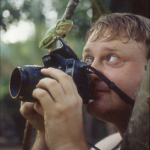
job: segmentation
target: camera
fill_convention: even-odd
[[[80,61],[77,56],[73,51],[62,39],[58,38],[57,37],[53,45],[53,51],[50,52],[46,55],[42,57],[43,62],[44,66],[30,65],[26,65],[21,68],[22,67],[16,67],[13,71],[11,76],[9,90],[10,90],[10,94],[13,99],[19,99],[22,101],[27,101],[31,102],[36,101],[38,100],[32,97],[32,93],[38,83],[41,79],[47,77],[41,73],[41,69],[43,68],[47,68],[51,67],[59,69],[63,71],[72,77],[76,85],[79,94],[82,98],[84,104],[87,104],[89,100],[89,75],[84,67],[88,65],[87,64]]]

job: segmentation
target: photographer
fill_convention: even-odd
[[[113,14],[106,16],[101,16],[88,33],[86,44],[83,51],[83,61],[90,65],[106,76],[110,80],[114,82],[118,87],[134,100],[136,99],[135,94],[140,87],[145,71],[145,67],[149,58],[150,48],[150,20],[143,17],[131,14]],[[22,102],[20,111],[23,116],[28,119],[33,126],[37,128],[38,134],[34,145],[32,149],[35,150],[44,150],[48,149],[55,150],[88,150],[88,149],[83,130],[82,105],[82,100],[77,91],[76,85],[74,83],[72,78],[68,75],[60,70],[51,68],[41,70],[44,75],[52,77],[53,78],[45,78],[39,81],[33,93],[33,97],[37,98],[40,101],[36,103]],[[117,134],[112,137],[107,138],[98,144],[99,148],[103,150],[109,150],[119,143],[121,139],[124,139],[124,134],[126,130],[132,110],[131,106],[127,104],[112,90],[99,78],[94,74],[90,74],[90,95],[91,99],[86,108],[88,113],[103,121],[112,123],[117,129],[120,135]]]

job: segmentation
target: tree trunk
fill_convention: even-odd
[[[32,135],[34,127],[30,124],[28,120],[26,122],[26,126],[24,131],[23,144],[23,150],[29,150],[31,147],[31,143]]]
[[[137,95],[135,105],[129,122],[128,127],[125,134],[125,138],[122,145],[121,150],[149,150],[149,139],[150,131],[149,126],[150,116],[149,112],[150,98],[150,59],[149,59],[146,72],[142,83]]]

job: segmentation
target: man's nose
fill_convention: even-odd
[[[104,69],[102,65],[99,61],[100,60],[96,59],[92,62],[91,67],[95,68],[95,69],[103,74],[104,74]],[[101,80],[98,76],[93,73],[91,74],[90,75],[90,81],[93,81],[91,82],[96,81],[101,81]],[[93,72],[93,71],[92,70],[92,72]]]
[[[92,63],[91,66],[92,67],[99,71],[99,72],[103,73],[103,70],[101,65],[99,61],[95,59]],[[90,76],[90,82],[97,81],[101,81],[101,80],[98,76],[93,73],[91,73]],[[92,72],[93,72],[93,71],[92,70]]]
[[[89,75],[90,84],[92,82],[101,81],[101,79],[95,74],[93,73]]]
[[[103,64],[100,60],[95,58],[91,65],[91,67],[95,68],[97,70],[102,73],[104,73],[104,68]]]

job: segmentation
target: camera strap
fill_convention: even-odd
[[[114,92],[118,94],[121,99],[126,103],[132,106],[133,108],[135,101],[134,100],[129,97],[129,96],[116,86],[114,82],[112,82],[105,76],[100,72],[94,68],[90,66],[86,65],[88,66],[84,66],[84,68],[87,68],[93,71],[93,72],[89,72],[91,71],[87,70],[88,73],[93,73],[94,72],[97,76],[107,84],[109,88],[113,90]]]

